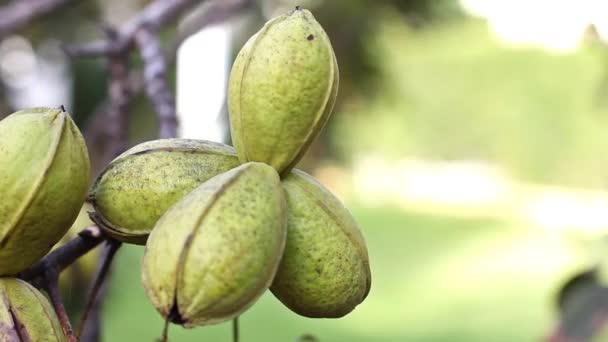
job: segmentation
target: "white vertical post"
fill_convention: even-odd
[[[176,102],[178,119],[180,123],[178,136],[185,138],[200,139],[221,142],[224,138],[224,134],[227,130],[220,117],[225,100],[231,57],[230,53],[231,31],[229,24],[221,24],[208,27],[188,38],[180,47],[177,53]]]

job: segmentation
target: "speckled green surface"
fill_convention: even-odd
[[[271,289],[274,295],[293,311],[303,316],[332,318],[346,315],[365,299],[371,287],[371,276],[367,249],[362,235],[354,219],[340,201],[312,177],[298,170],[293,170],[282,183],[286,193],[288,211],[287,218],[288,235],[284,256]]]
[[[35,108],[14,113],[0,122],[0,275],[10,275],[21,271],[45,255],[70,227],[78,214],[85,197],[89,179],[90,168],[87,149],[80,132],[68,114],[59,109],[43,108]]]
[[[136,146],[115,159],[98,177],[91,191],[89,197],[105,224],[106,231],[120,240],[143,244],[152,228],[166,210],[195,188],[212,177],[236,167],[239,163],[233,148],[222,144],[198,140],[182,139],[165,139],[147,142]]]
[[[305,153],[308,147],[324,126],[332,111],[338,87],[338,69],[331,43],[323,29],[308,10],[298,9],[270,21],[246,43],[235,60],[230,76],[228,101],[232,138],[241,161],[255,161],[264,162],[276,168],[281,175],[286,175]]]
[[[46,297],[31,285],[18,279],[12,278],[0,278],[0,341],[15,342],[25,341],[48,342],[53,342],[66,341],[58,319]]]
[[[286,236],[285,200],[278,173],[271,167],[261,163],[247,163],[211,179],[187,195],[163,215],[149,237],[143,261],[142,279],[148,298],[165,318],[175,309],[187,327],[217,323],[231,319],[245,310],[263,294],[272,281],[284,249]]]

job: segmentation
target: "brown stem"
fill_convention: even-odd
[[[115,255],[122,244],[121,242],[114,240],[109,240],[107,249],[97,273],[96,277],[90,290],[88,298],[77,332],[77,336],[80,337],[87,321],[89,315],[97,302],[99,293],[105,280]]]
[[[79,342],[97,342],[101,341],[102,325],[101,327],[102,306],[103,299],[108,283],[107,279],[103,284],[95,304],[92,309],[86,324],[83,328],[82,333],[79,337]]]
[[[233,319],[232,326],[232,336],[233,342],[239,342],[239,335],[240,337],[239,330],[239,322],[238,317],[239,319],[238,315],[237,317]]]
[[[92,225],[81,231],[77,237],[51,252],[41,260],[36,263],[29,268],[19,274],[19,277],[27,281],[35,281],[37,278],[44,277],[49,267],[52,267],[59,273],[78,259],[101,243],[105,238],[101,231],[96,225]]]
[[[58,283],[58,277],[61,271],[73,263],[79,258],[94,248],[105,239],[100,230],[96,225],[92,225],[80,232],[78,236],[52,252],[26,270],[20,273],[19,277],[25,280],[33,283],[46,290],[48,294],[54,309],[58,316],[65,335],[69,342],[76,342],[77,340],[73,333],[70,322],[61,299]]]
[[[167,316],[167,317],[165,320],[162,335],[160,340],[158,341],[163,342],[167,342],[168,340],[168,335],[170,320],[170,316]]]
[[[52,305],[57,314],[65,336],[68,342],[76,342],[77,340],[73,332],[70,321],[62,301],[58,285],[59,273],[55,265],[48,264],[44,274],[44,287],[48,294]]]

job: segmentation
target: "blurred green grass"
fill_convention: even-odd
[[[373,282],[369,297],[353,313],[340,320],[307,319],[293,314],[268,293],[241,317],[242,341],[293,341],[301,334],[310,333],[325,341],[536,341],[546,333],[552,322],[552,295],[557,285],[575,265],[571,257],[575,247],[553,232],[534,230],[516,223],[498,219],[469,219],[420,215],[395,208],[368,208],[352,203],[353,213],[360,223],[367,241],[372,264]],[[140,282],[140,265],[143,247],[125,246],[117,261],[105,313],[105,341],[152,341],[160,336],[163,322],[146,298]],[[227,323],[189,330],[172,325],[170,335],[172,341],[230,341],[231,326]]]

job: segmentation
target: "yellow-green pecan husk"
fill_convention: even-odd
[[[156,225],[147,242],[142,267],[142,280],[148,297],[163,317],[187,327],[200,326],[222,322],[236,317],[254,303],[272,282],[284,250],[286,236],[284,191],[281,187],[278,173],[270,166],[260,163],[247,163],[213,178],[191,192],[165,213]]]
[[[0,275],[8,275],[15,274],[23,270],[45,255],[61,238],[70,227],[76,218],[84,200],[89,180],[90,167],[88,153],[83,137],[75,124],[67,113],[61,109],[47,108],[34,108],[17,112],[0,121]]]
[[[59,321],[52,307],[45,296],[32,286],[24,281],[14,278],[0,278],[0,341],[15,342],[53,342],[66,341]]]
[[[163,139],[138,144],[115,159],[98,177],[89,194],[89,200],[94,206],[96,219],[105,232],[117,239],[129,243],[144,244],[156,222],[166,210],[195,188],[212,177],[238,166],[239,162],[232,147],[222,144],[200,140],[180,139]]]
[[[288,14],[272,19],[246,43],[236,58],[230,75],[228,101],[232,139],[241,162],[254,161],[263,162],[275,167],[282,176],[286,175],[302,157],[311,143],[320,132],[330,116],[337,95],[339,74],[335,55],[327,34],[309,11],[298,8]]]
[[[312,177],[301,171],[294,170],[281,182],[286,192],[287,206],[287,241],[282,261],[271,288],[272,293],[284,304],[294,312],[303,316],[315,318],[339,318],[349,313],[367,297],[371,286],[371,275],[368,254],[364,239],[355,220],[339,200]]]

